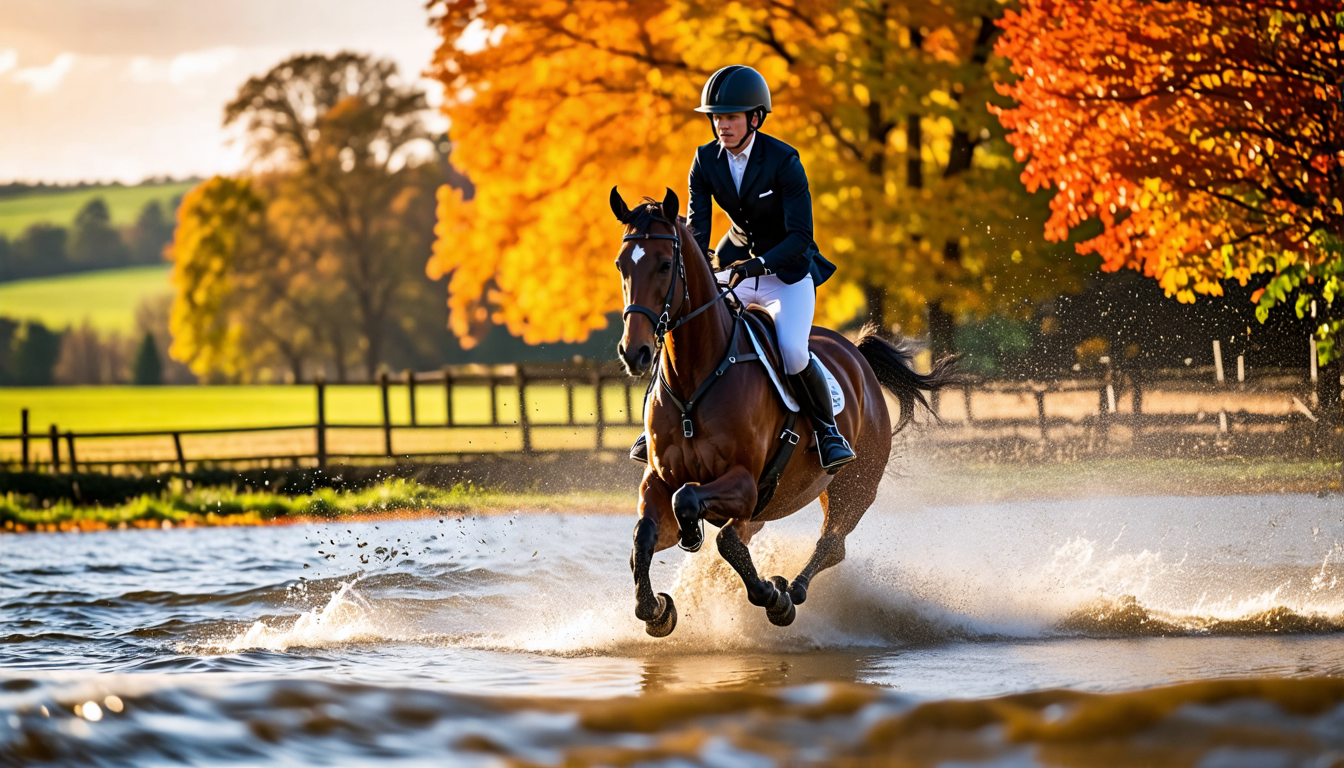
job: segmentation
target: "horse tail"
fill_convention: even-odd
[[[873,370],[879,383],[896,397],[901,407],[901,417],[893,433],[898,432],[912,420],[917,402],[937,418],[924,395],[923,390],[936,390],[959,381],[959,377],[955,370],[956,355],[948,355],[935,362],[930,374],[921,374],[915,371],[912,364],[912,352],[907,342],[899,338],[894,342],[884,337],[882,329],[874,323],[869,323],[860,332],[856,346]]]

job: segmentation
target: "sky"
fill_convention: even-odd
[[[190,177],[232,172],[242,167],[243,149],[233,133],[222,128],[223,107],[250,75],[259,75],[291,54],[351,50],[393,59],[406,77],[418,77],[427,67],[437,43],[423,0],[0,0],[0,182],[138,181],[151,176]],[[423,82],[432,103],[438,104],[439,89],[430,81]]]

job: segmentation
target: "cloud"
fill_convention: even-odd
[[[74,53],[66,52],[58,55],[49,65],[42,67],[31,67],[20,69],[14,72],[12,79],[17,82],[28,84],[35,93],[48,93],[56,89],[73,67],[78,57]]]
[[[10,49],[0,49],[0,75],[11,69],[17,64],[17,51]]]
[[[227,46],[183,53],[169,59],[138,56],[132,59],[129,65],[131,78],[139,82],[169,82],[177,86],[199,77],[214,75],[229,66],[238,58],[239,49]]]

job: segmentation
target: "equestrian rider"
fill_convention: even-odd
[[[708,114],[716,140],[698,148],[689,173],[688,224],[702,250],[713,255],[722,268],[715,276],[732,286],[743,304],[759,304],[774,320],[785,371],[797,399],[814,426],[821,466],[832,473],[857,457],[837,428],[829,388],[820,363],[810,355],[808,346],[815,306],[815,291],[837,268],[820,254],[813,238],[812,209],[807,177],[796,149],[758,130],[771,109],[771,95],[765,79],[751,67],[732,65],[715,72],[703,88],[701,105],[696,111]],[[709,250],[712,216],[711,201],[716,201],[733,223],[714,251]],[[648,463],[647,437],[641,434],[631,451],[631,459]]]

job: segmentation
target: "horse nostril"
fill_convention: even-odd
[[[652,353],[648,345],[644,345],[639,349],[638,364],[641,369],[647,368],[652,363]]]

